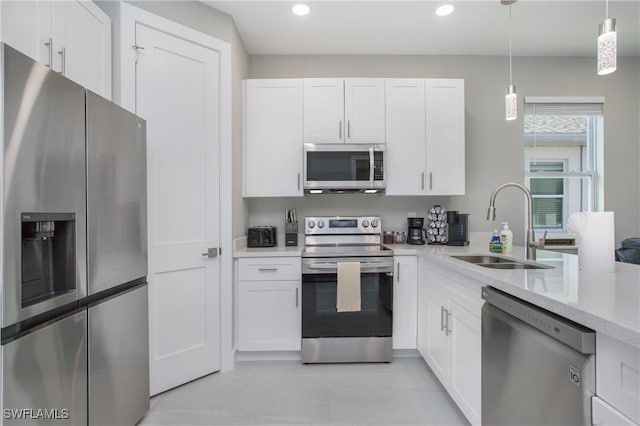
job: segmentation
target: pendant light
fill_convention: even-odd
[[[507,121],[511,121],[517,119],[517,102],[518,104],[516,89],[512,81],[512,28],[511,5],[518,0],[501,0],[501,4],[509,6],[509,84],[507,88],[505,99],[505,116]]]
[[[616,22],[615,18],[608,18],[608,0],[605,0],[605,19],[599,26],[599,34],[597,40],[597,75],[604,75],[612,73],[617,69],[617,43]]]

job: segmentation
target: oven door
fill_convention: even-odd
[[[350,258],[338,259],[342,261],[361,261],[361,312],[337,312],[336,306],[337,286],[337,259],[304,259],[302,279],[302,338],[351,337],[392,337],[393,274],[393,258],[369,258],[361,260]]]

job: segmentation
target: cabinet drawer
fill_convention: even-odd
[[[636,423],[640,423],[640,407],[638,403],[640,399],[640,349],[631,346],[611,337],[598,333],[596,337],[596,394],[610,405]]]
[[[281,280],[301,280],[301,257],[271,257],[269,258],[243,258],[239,259],[239,272],[238,276],[240,281],[258,281]]]

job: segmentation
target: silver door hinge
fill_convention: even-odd
[[[139,63],[138,62],[139,55],[142,53],[144,53],[144,47],[135,44],[130,47],[135,51],[136,56],[135,59],[135,64]]]

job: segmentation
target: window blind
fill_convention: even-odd
[[[524,102],[524,114],[549,115],[602,115],[604,111],[604,98],[596,97],[525,97]]]

